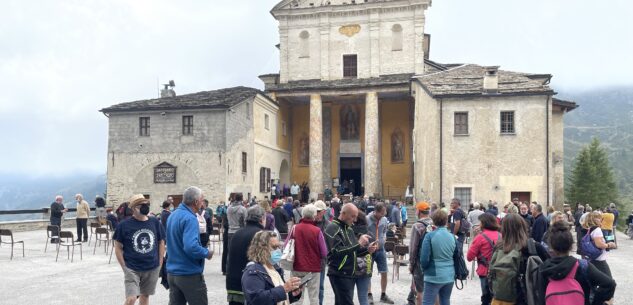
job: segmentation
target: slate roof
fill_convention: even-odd
[[[365,87],[387,86],[396,85],[407,85],[414,74],[408,73],[406,74],[402,74],[384,75],[379,77],[369,78],[349,78],[325,81],[319,79],[291,81],[287,83],[279,84],[271,84],[266,87],[267,91],[277,92],[288,91],[315,90],[328,90],[347,89]]]
[[[232,107],[258,94],[265,94],[259,90],[254,88],[238,86],[240,87],[225,88],[216,90],[198,92],[170,97],[142,100],[117,104],[100,110],[105,113],[115,112],[147,110],[164,110],[187,109],[219,109]]]
[[[556,98],[553,98],[552,100],[554,105],[561,106],[559,107],[565,108],[569,111],[573,110],[579,107],[575,102],[571,101],[564,100]]]
[[[447,70],[413,77],[424,87],[428,93],[434,97],[450,97],[483,96],[483,79],[485,71],[485,67],[473,64],[466,64],[455,67],[447,68]],[[535,78],[534,74],[530,74],[500,70],[498,71],[499,79],[498,95],[525,95],[556,94],[542,78]]]

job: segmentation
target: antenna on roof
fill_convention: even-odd
[[[168,84],[163,84],[164,88],[164,89],[161,90],[160,97],[162,98],[169,97],[173,97],[177,95],[173,89],[175,87],[175,83],[174,80],[170,80]]]

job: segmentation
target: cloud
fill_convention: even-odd
[[[20,1],[4,1],[0,17],[0,103],[0,142],[3,146],[0,173],[42,175],[79,172],[105,172],[107,147],[107,120],[98,110],[116,103],[156,97],[158,93],[158,85],[174,78],[179,94],[239,85],[262,87],[257,75],[278,71],[278,24],[268,12],[279,1],[273,0],[158,1],[142,0],[84,1],[66,0]],[[631,2],[620,0],[592,2],[584,0],[537,0],[528,2],[500,0],[473,1],[435,0],[426,17],[426,31],[432,34],[431,58],[443,62],[467,62],[501,65],[503,69],[554,74],[553,86],[582,88],[631,83],[633,40],[628,39],[633,21],[627,14],[633,10]]]

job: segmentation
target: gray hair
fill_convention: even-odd
[[[251,207],[247,209],[247,213],[246,220],[248,222],[255,222],[259,223],[263,219],[265,214],[265,211],[261,206],[257,205]]]
[[[58,194],[55,198],[55,202],[56,201],[59,199],[63,200],[63,196],[59,195]]]
[[[77,200],[81,200],[80,201],[84,199],[83,195],[78,193],[78,194],[75,195],[75,199],[80,198]]]
[[[473,204],[473,208],[476,209],[480,209],[480,203],[478,202],[474,202]]]
[[[183,201],[186,205],[190,206],[192,205],[199,200],[202,196],[202,192],[200,188],[193,186],[191,186],[186,189],[185,190],[183,194]]]
[[[304,206],[301,213],[303,218],[314,220],[315,220],[316,215],[317,213],[317,209],[315,205],[313,204],[309,204],[305,206]]]

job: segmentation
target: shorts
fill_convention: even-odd
[[[416,292],[418,293],[422,293],[424,289],[424,276],[422,268],[418,265],[414,267],[413,274],[413,280]]]
[[[386,252],[384,249],[383,249],[376,251],[373,255],[373,259],[377,265],[378,273],[386,273],[388,272],[388,268]]]
[[[155,294],[155,289],[157,284],[160,271],[160,266],[154,269],[146,271],[136,271],[126,267],[124,267],[124,279],[125,293],[126,297],[136,297],[142,295],[151,295]]]

